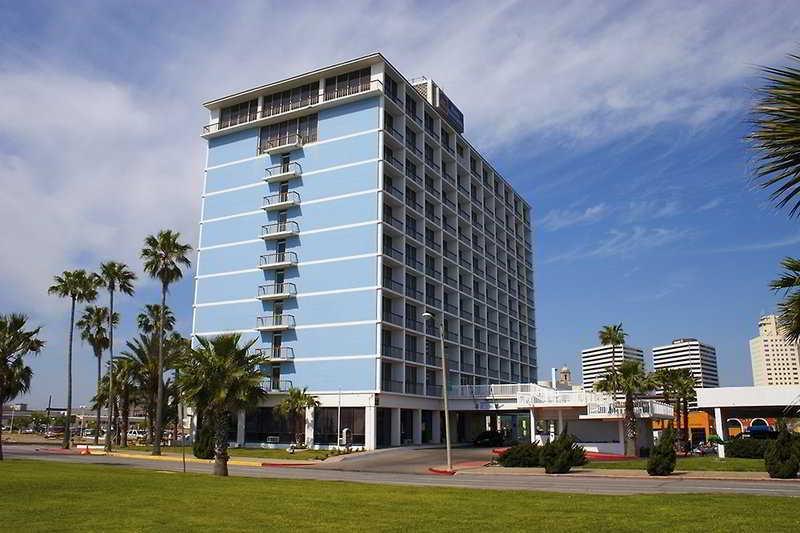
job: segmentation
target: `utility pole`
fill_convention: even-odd
[[[430,320],[439,330],[439,334],[442,362],[443,384],[443,402],[445,422],[446,455],[447,465],[448,472],[452,472],[451,443],[449,418],[448,395],[448,378],[447,359],[445,353],[445,327],[444,322],[441,318],[437,320],[434,314],[426,311],[422,316],[424,320]]]

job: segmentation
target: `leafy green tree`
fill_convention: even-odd
[[[240,334],[227,334],[212,338],[198,338],[199,347],[180,363],[179,387],[188,403],[195,405],[200,401],[205,402],[204,413],[214,430],[215,458],[214,475],[228,476],[228,428],[230,418],[239,411],[253,408],[268,395],[262,386],[263,376],[259,367],[267,362],[266,358],[251,351],[255,339],[240,345],[241,338]]]
[[[109,308],[97,306],[86,306],[76,325],[80,331],[80,337],[92,347],[93,353],[97,360],[96,395],[100,394],[102,371],[102,353],[109,347],[108,324],[116,325],[120,321],[118,316],[109,316]],[[98,402],[96,406],[96,426],[98,430],[94,432],[94,444],[97,445],[99,440],[99,429],[101,425],[101,406]],[[111,424],[109,424],[107,434],[110,433]]]
[[[293,431],[293,441],[299,445],[304,445],[300,437],[305,433],[304,429],[306,408],[315,408],[320,405],[318,400],[313,396],[307,393],[307,388],[302,389],[291,387],[288,391],[287,396],[280,402],[276,408],[277,414],[289,420]]]
[[[619,393],[625,396],[624,405],[625,451],[626,456],[636,456],[637,421],[635,413],[635,400],[644,393],[652,389],[652,382],[639,361],[631,360],[624,360],[618,368],[609,368],[604,377],[594,383],[595,390],[613,395]]]
[[[574,436],[567,434],[566,429],[557,437],[552,441],[545,444],[542,448],[540,454],[540,461],[548,474],[561,474],[568,473],[573,466],[580,466],[586,463],[585,451],[583,447],[577,444]]]
[[[657,370],[651,375],[653,387],[660,389],[664,402],[668,404],[676,403],[674,410],[676,425],[680,428],[680,400],[676,394],[676,386],[679,376],[677,369],[671,368],[662,368]],[[672,419],[668,424],[672,424]]]
[[[40,328],[27,329],[27,318],[24,314],[12,314],[0,315],[0,421],[3,414],[3,405],[29,390],[33,372],[31,368],[25,364],[24,358],[30,354],[38,354],[46,343],[39,338]],[[0,424],[0,460],[3,460],[2,437],[2,424]]]
[[[657,444],[654,446],[647,463],[647,471],[650,476],[663,476],[671,474],[675,469],[677,457],[675,450],[675,437],[673,428],[667,428],[662,433]]]
[[[65,450],[69,448],[71,433],[70,429],[72,408],[72,375],[73,345],[76,303],[89,302],[94,301],[97,295],[98,277],[82,269],[70,271],[65,271],[60,275],[55,276],[53,285],[49,286],[48,293],[63,298],[69,298],[71,303],[68,349],[67,380],[67,392],[66,423],[62,446]]]
[[[145,245],[140,254],[144,262],[144,269],[151,277],[160,281],[161,285],[161,309],[166,309],[166,298],[170,285],[180,280],[183,275],[182,268],[192,265],[187,256],[191,249],[191,245],[180,243],[180,233],[169,230],[162,230],[156,235],[150,235],[145,240]],[[155,431],[156,437],[153,443],[152,455],[161,455],[162,420],[164,395],[163,373],[165,368],[163,351],[165,327],[165,313],[161,313],[158,328],[158,395]]]
[[[680,406],[678,413],[682,418],[682,431],[681,438],[684,444],[684,448],[687,448],[690,440],[689,427],[689,404],[697,399],[695,387],[696,385],[694,377],[689,369],[681,368],[683,369],[676,369],[676,376],[674,384],[674,394]]]
[[[618,324],[605,326],[598,332],[598,337],[601,345],[612,345],[612,368],[616,368],[616,350],[617,346],[624,346],[627,335],[624,331],[622,323]],[[622,356],[624,360],[624,350]]]
[[[784,425],[779,430],[778,437],[768,443],[764,455],[766,469],[771,478],[786,479],[791,479],[796,478],[800,467],[798,460],[798,453],[797,444],[791,434]]]
[[[115,363],[114,356],[114,333],[115,325],[111,320],[116,314],[114,310],[114,296],[117,291],[131,297],[134,293],[134,284],[136,276],[125,263],[114,261],[109,261],[101,264],[99,276],[101,284],[109,293],[109,322],[108,326],[109,336],[109,366],[108,395],[107,405],[109,409],[108,416],[108,427],[112,428],[113,414],[113,406],[116,402],[114,391],[114,367]],[[112,444],[110,431],[106,431],[105,447],[106,451],[111,451]],[[126,441],[127,435],[123,434],[122,438]]]
[[[157,332],[158,326],[161,322],[161,306],[157,304],[146,304],[144,310],[137,315],[137,328],[143,333],[149,334]],[[166,307],[164,318],[164,333],[173,331],[176,319],[171,309]]]

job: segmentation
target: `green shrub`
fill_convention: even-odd
[[[744,438],[739,438],[724,442],[726,457],[737,458],[756,458],[763,459],[769,441],[764,439]]]
[[[662,432],[659,442],[653,448],[647,463],[647,471],[650,476],[663,476],[671,474],[675,469],[677,457],[674,446],[675,442],[675,435],[672,428],[668,428]]]
[[[214,440],[213,429],[210,424],[201,424],[196,431],[196,436],[193,445],[193,452],[194,456],[200,459],[214,459],[215,455],[214,446]]]
[[[540,460],[541,448],[538,444],[529,443],[512,446],[498,456],[498,463],[505,467],[536,467],[541,466]]]
[[[569,472],[571,467],[586,464],[585,450],[575,442],[575,438],[564,431],[564,432],[551,442],[549,442],[542,447],[540,454],[540,462],[545,467],[545,471],[550,474],[561,474]]]
[[[800,467],[798,460],[798,449],[796,441],[785,427],[779,431],[777,439],[768,441],[764,457],[767,472],[771,478],[786,479],[796,478]]]

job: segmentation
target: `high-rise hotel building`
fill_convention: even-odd
[[[641,348],[625,345],[623,346],[602,345],[586,349],[581,352],[582,374],[583,386],[585,390],[592,390],[596,381],[603,378],[609,369],[613,367],[618,367],[626,360],[634,360],[644,365],[644,353]]]
[[[443,385],[536,382],[536,348],[530,207],[463,136],[463,115],[431,79],[408,81],[379,54],[375,54],[206,102],[211,118],[202,135],[208,146],[203,196],[193,324],[194,337],[237,331],[272,361],[264,371],[271,398],[257,410],[240,414],[232,435],[240,444],[289,443],[287,423],[271,412],[289,387],[307,387],[322,405],[306,413],[306,443],[321,446],[335,444],[339,436],[365,448],[440,441]],[[427,310],[444,322],[445,350],[441,351],[435,322],[422,319]],[[448,376],[442,376],[442,357],[447,357]]]
[[[716,352],[715,347],[693,338],[674,339],[671,344],[662,346],[653,347],[653,356],[654,370],[667,369],[689,369],[697,387],[719,387],[719,382]]]
[[[797,343],[788,341],[784,336],[784,332],[779,325],[777,315],[767,315],[760,317],[758,325],[759,335],[750,340],[750,353],[754,386],[777,385],[800,385],[800,350]]]

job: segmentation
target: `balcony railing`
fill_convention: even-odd
[[[435,385],[430,384],[426,385],[426,395],[431,396],[437,397],[441,397],[442,395],[442,386],[438,385]]]
[[[403,141],[403,134],[399,131],[392,127],[386,126],[384,126],[385,131],[389,133],[391,137],[392,137],[398,141],[401,142]]]
[[[203,126],[202,131],[203,134],[207,134],[211,133],[242,124],[245,124],[256,120],[260,117],[256,109],[245,113],[239,113],[225,120],[222,120]]]
[[[392,154],[384,153],[384,160],[388,162],[398,170],[402,172],[404,168],[403,162],[396,158]]]
[[[258,286],[257,298],[264,300],[281,299],[295,296],[297,292],[295,284],[287,282],[281,283],[273,283]]]
[[[329,101],[377,89],[383,86],[379,80],[371,80],[364,78],[349,83],[343,87],[339,87],[338,85],[333,89],[326,88],[324,92],[324,100]]]
[[[442,300],[433,296],[427,294],[426,299],[426,304],[433,307],[438,308],[436,309],[441,308]]]
[[[258,154],[275,154],[288,152],[299,148],[312,139],[306,139],[306,137],[298,132],[278,136],[278,137],[265,139],[258,147]]]
[[[399,314],[386,310],[382,311],[382,317],[383,321],[396,325],[401,326],[403,325],[403,317]]]
[[[426,364],[430,366],[439,367],[441,367],[442,363],[442,358],[434,355],[429,354],[427,355],[426,356]]]
[[[389,392],[402,393],[403,391],[403,384],[401,381],[387,380],[382,380],[381,385],[381,390],[385,392]]]
[[[406,256],[405,260],[405,264],[409,267],[414,269],[419,272],[423,272],[423,263],[410,256]]]
[[[399,359],[403,359],[403,348],[394,346],[387,344],[381,344],[381,355],[386,357],[390,357]]]
[[[270,377],[266,377],[262,382],[261,387],[265,390],[275,392],[288,392],[292,387],[292,381],[288,380],[274,380]]]
[[[391,226],[400,231],[403,231],[404,225],[403,221],[392,216],[385,211],[383,214],[383,222]]]
[[[455,315],[458,315],[458,307],[454,305],[449,303],[445,303],[444,306],[445,311],[449,312]]]
[[[258,356],[273,360],[285,360],[294,359],[294,351],[292,347],[282,346],[272,346],[274,347],[260,348],[256,348],[255,352]]]
[[[398,261],[403,262],[403,252],[397,249],[390,246],[384,245],[383,250],[384,255],[386,255]]]
[[[398,293],[403,293],[403,284],[387,277],[383,277],[382,284],[384,288],[394,291]]]
[[[288,162],[290,163],[285,163],[268,167],[265,170],[264,180],[270,183],[284,181],[301,176],[302,172],[302,168],[300,164],[296,162]]]
[[[422,301],[423,297],[423,292],[412,287],[408,286],[406,286],[405,291],[407,297],[413,298],[417,300]]]
[[[261,235],[261,239],[276,239],[299,233],[299,226],[297,222],[293,221],[284,221],[282,222],[278,222],[267,224],[262,226]]]
[[[274,116],[310,106],[319,103],[319,92],[307,93],[309,94],[291,96],[288,100],[283,100],[277,101],[273,100],[272,104],[262,110],[261,116],[265,118],[266,117]]]
[[[472,373],[474,370],[474,366],[472,363],[468,363],[463,361],[461,363],[461,371],[463,372],[467,372]]]
[[[293,329],[296,325],[294,316],[286,314],[276,314],[274,315],[270,315],[259,317],[257,319],[256,329],[264,331],[278,330]]]
[[[384,182],[384,191],[390,194],[401,201],[404,197],[403,191],[387,182]]]
[[[409,361],[416,362],[422,362],[424,358],[424,354],[412,349],[406,348],[405,353],[405,359]]]
[[[405,382],[405,393],[408,394],[423,395],[423,383],[411,383]]]
[[[412,329],[418,331],[423,331],[423,323],[420,321],[410,317],[405,318],[405,324],[406,328]]]
[[[282,209],[288,207],[298,205],[300,204],[300,196],[298,192],[294,191],[285,191],[263,197],[262,208],[266,210]]]
[[[261,255],[259,259],[258,267],[263,270],[283,268],[295,265],[298,263],[298,255],[294,252],[290,251],[288,252],[283,252]]]
[[[406,147],[411,153],[415,155],[421,160],[423,155],[421,150],[415,146],[415,145],[410,142],[406,141]]]

